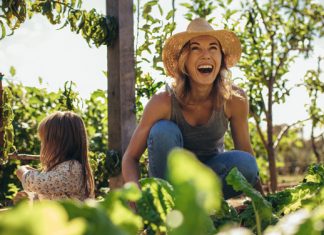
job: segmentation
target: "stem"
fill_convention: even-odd
[[[267,148],[267,141],[266,141],[261,129],[259,122],[258,123],[256,115],[257,114],[253,113],[253,116],[255,120],[256,124],[257,131],[265,148]]]
[[[257,210],[256,209],[254,202],[252,200],[253,211],[254,209],[256,222],[257,231],[257,235],[262,235],[261,230],[261,223],[259,215]]]

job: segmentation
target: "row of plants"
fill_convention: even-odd
[[[251,187],[236,168],[232,169],[226,179],[227,183],[233,186],[235,190],[244,192],[250,200],[246,201],[247,208],[243,212],[238,214],[222,197],[220,181],[212,171],[197,160],[194,155],[184,150],[177,149],[171,152],[168,159],[168,166],[167,181],[159,179],[145,178],[141,180],[141,191],[132,183],[128,183],[122,188],[108,193],[103,199],[87,201],[83,203],[72,201],[46,201],[36,202],[32,207],[28,202],[23,202],[11,210],[0,213],[0,234],[19,234],[23,235],[64,234],[74,235],[109,234],[119,235],[146,234],[194,235],[223,234],[263,234],[267,235],[276,234],[310,234],[319,235],[324,232],[323,222],[324,218],[324,165],[311,165],[303,181],[298,185],[275,194],[271,194],[263,198],[260,193]],[[130,202],[136,202],[136,211],[130,207]]]

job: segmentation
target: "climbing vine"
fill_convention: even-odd
[[[89,45],[93,44],[97,47],[104,45],[111,46],[117,35],[117,22],[115,18],[111,16],[107,16],[97,13],[95,9],[90,10],[89,12],[81,9],[82,0],[55,0],[57,1],[49,0],[3,0],[0,4],[0,27],[1,29],[0,40],[9,35],[13,34],[15,30],[19,28],[21,24],[25,22],[27,19],[31,19],[34,14],[41,14],[47,18],[52,25],[60,25],[61,29],[67,26],[70,26],[70,30],[79,34],[79,32]]]
[[[12,103],[12,95],[9,89],[7,88],[2,89],[2,84],[1,85],[1,110],[1,118],[0,133],[1,133],[0,137],[1,139],[2,145],[0,145],[0,165],[6,163],[8,160],[8,155],[10,152],[15,151],[14,142],[14,133],[12,123],[14,116],[11,105]],[[0,74],[0,83],[1,83],[4,76],[3,74]]]

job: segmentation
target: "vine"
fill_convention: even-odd
[[[80,9],[83,0],[55,0],[57,1],[49,0],[3,0],[0,6],[0,27],[1,29],[0,40],[7,36],[7,27],[11,32],[11,36],[27,18],[30,19],[36,13],[46,16],[50,23],[54,25],[63,25],[59,28],[61,29],[69,25],[72,32],[80,33],[90,46],[91,43],[98,47],[102,45],[111,45],[117,36],[117,22],[114,16],[107,16],[97,13],[95,9],[88,11]]]
[[[2,82],[4,75],[0,73],[0,92],[1,96],[0,109],[1,113],[0,132],[1,133],[0,138],[0,165],[5,164],[8,160],[8,154],[13,151],[15,151],[14,142],[14,133],[12,123],[14,116],[11,105],[13,96],[8,88],[2,88]]]
[[[151,1],[137,1],[136,22],[136,49],[135,53],[136,57],[135,69],[136,77],[136,99],[137,113],[140,115],[143,110],[143,107],[140,100],[142,98],[151,98],[164,83],[160,81],[158,82],[153,78],[152,73],[153,72],[163,75],[165,74],[162,64],[162,52],[163,44],[167,38],[171,36],[176,26],[175,19],[174,19],[176,10],[175,7],[175,0],[171,0],[171,9],[165,13],[164,8],[157,0],[149,0]],[[148,72],[142,70],[148,66],[153,68],[153,71]],[[144,43],[139,44],[139,40]],[[143,6],[139,3],[144,2]],[[160,20],[162,19],[166,19],[166,21]]]

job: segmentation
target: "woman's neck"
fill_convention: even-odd
[[[188,104],[196,104],[203,103],[210,100],[211,98],[212,89],[213,87],[209,85],[208,86],[204,86],[195,84],[192,84],[188,98]]]

